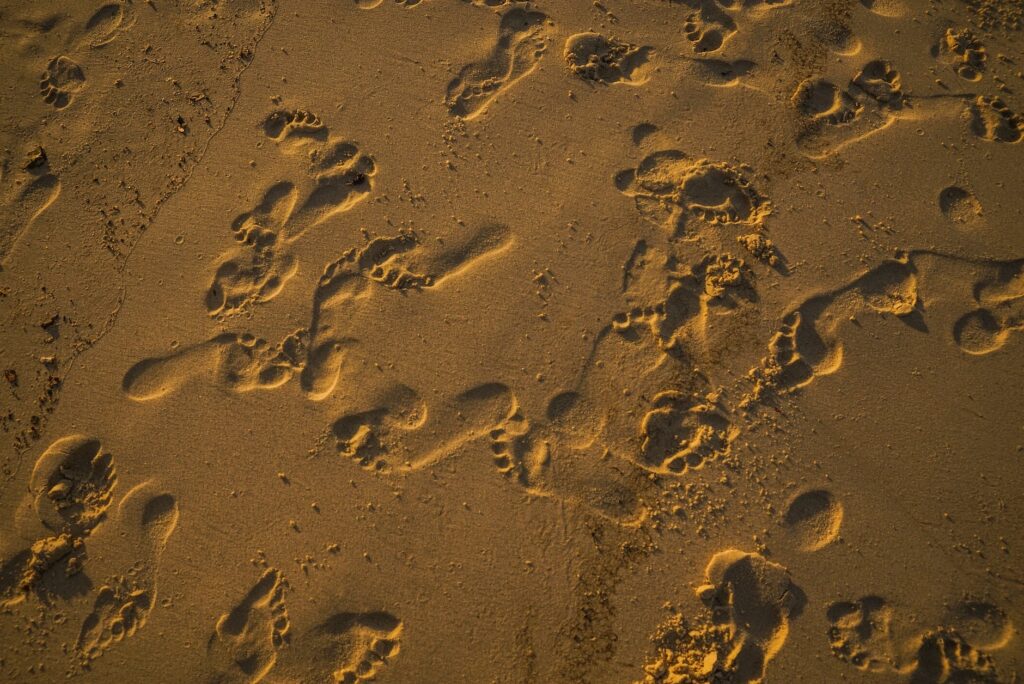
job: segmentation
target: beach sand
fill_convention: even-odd
[[[1024,664],[1024,6],[1011,0],[10,0],[0,3],[0,609],[0,681],[11,682],[750,683],[1020,682]]]

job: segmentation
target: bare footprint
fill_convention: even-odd
[[[270,568],[232,609],[217,620],[215,630],[208,643],[208,653],[218,673],[212,680],[218,682],[260,682],[274,667],[278,658],[278,652],[289,639],[290,622],[284,602],[285,580],[278,570]]]
[[[116,474],[112,457],[98,441],[78,434],[59,439],[50,445],[38,459],[33,470],[30,484],[35,512],[46,527],[57,533],[69,533],[77,537],[87,536],[105,517],[110,507]]]
[[[767,560],[759,554],[731,549],[714,554],[705,571],[705,584],[697,590],[698,596],[711,609],[713,622],[726,628],[730,642],[730,650],[716,667],[727,672],[738,682],[758,682],[764,678],[768,663],[780,651],[788,635],[790,621],[799,615],[805,602],[803,594],[792,581],[787,568]]]
[[[567,39],[564,48],[563,56],[571,72],[584,79],[608,85],[619,83],[637,86],[641,85],[649,79],[649,62],[652,51],[650,47],[640,47],[595,33],[590,32],[575,34]]]
[[[918,305],[916,269],[908,255],[896,260],[887,261],[848,284],[828,293],[812,297],[784,317],[782,327],[769,343],[770,353],[763,373],[776,386],[789,389],[804,387],[820,377],[834,373],[843,365],[843,346],[837,335],[838,327],[862,310],[904,317],[914,315]]]
[[[40,93],[45,102],[58,109],[63,109],[72,103],[74,97],[86,86],[86,78],[82,69],[73,59],[61,54],[50,61],[40,77]]]
[[[368,196],[372,190],[377,170],[373,160],[350,141],[329,138],[327,129],[315,114],[297,109],[272,112],[263,122],[263,132],[277,143],[286,143],[291,153],[302,155],[304,170],[300,177],[272,184],[254,208],[237,216],[230,226],[237,245],[219,257],[213,280],[206,294],[206,307],[211,316],[225,316],[273,299],[296,272],[297,267],[289,247],[309,230],[338,214],[346,212]]]
[[[893,628],[893,611],[886,601],[879,596],[869,595],[853,601],[842,601],[831,604],[826,611],[830,625],[828,635],[833,654],[862,670],[874,672],[880,672],[897,667]]]
[[[909,621],[897,628],[895,611],[884,598],[872,595],[853,601],[842,601],[829,605],[826,615],[830,623],[829,638],[834,655],[864,671],[897,676],[914,684],[942,684],[1003,681],[998,674],[991,653],[1005,647],[1013,635],[1013,628],[1004,612],[991,603],[972,599],[961,600],[949,608],[944,625],[916,632]],[[901,638],[897,631],[909,631],[911,635]]]
[[[752,226],[760,226],[771,210],[771,204],[753,186],[741,170],[723,162],[714,162],[707,159],[692,159],[679,150],[666,150],[653,153],[644,158],[636,168],[619,172],[614,179],[616,188],[633,199],[641,215],[657,225],[664,226],[672,237],[693,237],[701,225],[741,224]]]
[[[974,297],[978,307],[959,318],[954,325],[953,336],[960,348],[969,354],[979,356],[990,354],[1002,348],[1014,332],[1024,330],[1024,261],[1001,263],[992,279],[975,284]]]
[[[83,622],[75,649],[85,661],[95,659],[115,644],[133,635],[145,625],[157,599],[157,581],[160,561],[168,540],[176,527],[179,514],[177,502],[169,493],[157,493],[153,485],[148,482],[137,486],[127,493],[119,506],[116,525],[121,536],[114,541],[118,547],[112,555],[126,560],[136,558],[122,574],[107,578],[106,582],[99,586],[92,610]]]
[[[1000,98],[981,95],[967,106],[967,114],[969,118],[969,127],[972,133],[983,140],[990,142],[1003,143],[1019,143],[1024,136],[1024,118],[1010,109],[1008,105]]]
[[[146,358],[132,366],[122,379],[122,389],[128,397],[136,401],[148,401],[168,395],[196,378],[205,378],[217,385],[236,392],[275,388],[286,382],[301,369],[302,359],[296,359],[292,346],[301,344],[291,338],[274,347],[269,347],[265,341],[246,335],[223,333],[209,340],[180,350],[166,356]]]
[[[481,61],[465,66],[447,88],[446,103],[451,114],[465,120],[471,120],[481,115],[489,104],[504,92],[535,69],[547,47],[548,33],[548,16],[540,12],[513,7],[502,14],[496,45],[488,56]]]
[[[339,684],[352,684],[375,681],[386,667],[400,652],[403,622],[386,611],[362,613],[339,613],[332,615],[296,638],[286,654],[282,656],[273,673],[289,681],[318,682],[335,682]]]
[[[904,102],[900,75],[890,63],[884,60],[874,60],[865,64],[844,89],[824,79],[810,79],[801,83],[792,96],[792,103],[802,118],[797,143],[810,155],[818,158],[834,153],[887,127],[894,121]]]
[[[60,197],[62,186],[58,177],[52,172],[45,152],[42,147],[34,145],[29,147],[27,153],[17,169],[11,174],[10,185],[4,188],[3,226],[0,230],[0,265],[6,266],[12,251],[34,222],[40,218]],[[0,180],[7,181],[7,173],[0,173]]]

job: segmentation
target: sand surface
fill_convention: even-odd
[[[0,680],[6,682],[733,683],[1020,682],[1024,668],[1024,231],[1024,7],[1016,0],[7,0],[0,7]]]

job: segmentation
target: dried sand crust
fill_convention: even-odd
[[[1024,198],[1024,11],[1016,0],[603,0],[589,4],[556,0],[47,0],[0,3],[0,217],[0,681],[697,683],[726,682],[1018,682],[1024,673],[1024,466]]]

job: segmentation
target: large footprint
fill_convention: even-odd
[[[659,627],[653,638],[657,647],[655,657],[644,666],[646,677],[636,684],[667,684],[671,682],[731,682],[751,684],[763,681],[768,663],[779,652],[787,638],[790,620],[798,616],[805,602],[804,593],[792,582],[787,568],[767,560],[759,554],[730,549],[714,554],[705,571],[705,584],[698,588],[697,594],[710,610],[710,615],[688,621],[677,615]]]
[[[223,333],[209,340],[177,351],[169,355],[144,359],[131,367],[122,380],[122,390],[134,401],[147,401],[159,398],[177,390],[196,377],[207,377],[218,385],[236,392],[275,388],[288,381],[301,367],[301,334],[291,335],[277,346],[268,346],[265,341],[246,335]]]
[[[465,66],[456,78],[449,83],[447,90],[446,103],[451,114],[469,121],[479,116],[495,98],[534,70],[547,46],[548,32],[548,17],[541,12],[515,7],[503,13],[500,23],[497,42],[489,55],[481,61]]]
[[[277,662],[278,652],[289,638],[290,621],[284,602],[285,581],[280,572],[270,567],[237,604],[217,620],[214,633],[208,642],[208,652],[218,672],[212,681],[219,682],[230,682],[241,681],[252,683],[261,681]]]
[[[830,625],[828,635],[834,656],[864,671],[902,677],[914,684],[939,684],[961,682],[1001,682],[991,654],[1007,646],[1015,636],[1014,627],[1004,612],[992,603],[968,598],[951,604],[941,626],[925,630],[915,629],[909,624],[898,623],[896,610],[882,597],[871,595],[855,600],[837,602],[828,606],[826,615]]]
[[[116,524],[121,534],[114,542],[116,547],[111,554],[128,562],[128,569],[123,574],[108,578],[99,588],[92,610],[84,620],[75,649],[85,661],[97,658],[113,645],[133,635],[145,625],[157,599],[157,581],[160,562],[165,547],[177,524],[179,512],[175,498],[167,493],[160,493],[152,483],[147,482],[137,486],[127,493],[119,506]]]

